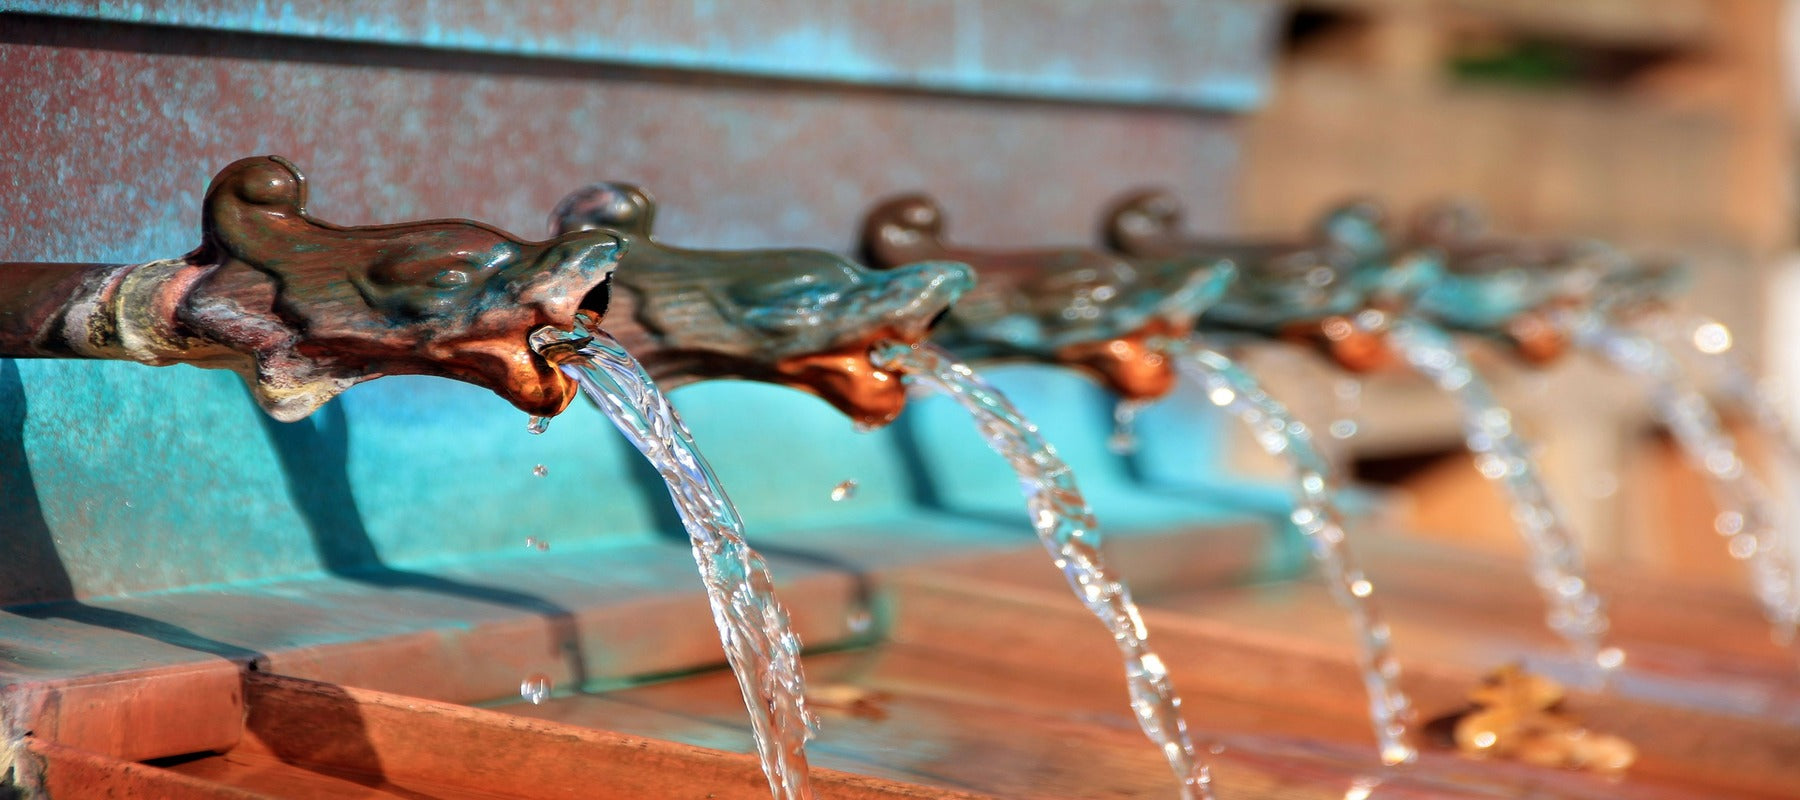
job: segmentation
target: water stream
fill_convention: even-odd
[[[1546,602],[1548,626],[1566,641],[1588,676],[1599,678],[1622,663],[1623,654],[1615,648],[1602,648],[1601,643],[1608,626],[1604,605],[1587,580],[1580,545],[1546,487],[1528,443],[1514,430],[1510,412],[1504,408],[1448,332],[1415,318],[1397,318],[1389,337],[1410,366],[1460,402],[1466,442],[1482,475],[1506,489],[1512,508],[1512,516],[1528,550],[1532,577]]]
[[[800,640],[789,630],[788,615],[775,598],[772,578],[763,558],[745,543],[741,519],[679,417],[639,363],[605,332],[579,323],[574,333],[545,328],[532,335],[533,347],[563,370],[661,474],[689,536],[728,662],[737,677],[750,716],[757,749],[773,795],[784,800],[812,799],[805,747],[815,722],[805,703],[804,680],[799,660]]]
[[[1172,686],[1164,662],[1148,647],[1146,627],[1123,581],[1105,564],[1097,523],[1070,470],[1040,433],[999,393],[947,352],[930,345],[914,346],[891,342],[878,344],[871,353],[877,365],[904,373],[908,380],[930,383],[970,412],[982,436],[1017,471],[1038,536],[1080,600],[1107,626],[1124,657],[1131,705],[1145,734],[1160,748],[1181,783],[1183,798],[1212,798],[1209,773],[1190,738],[1180,712],[1181,701]]]
[[[1183,372],[1202,386],[1209,400],[1249,427],[1257,443],[1269,454],[1288,463],[1295,483],[1293,523],[1301,531],[1336,603],[1346,612],[1357,637],[1359,663],[1369,702],[1370,715],[1383,763],[1393,765],[1414,762],[1418,754],[1409,737],[1410,701],[1399,686],[1400,665],[1390,652],[1390,631],[1373,602],[1374,585],[1356,564],[1346,542],[1344,515],[1336,500],[1338,489],[1328,462],[1314,447],[1310,430],[1269,395],[1251,375],[1220,353],[1191,342],[1171,341],[1166,346]]]
[[[1668,349],[1650,337],[1608,324],[1594,315],[1583,315],[1570,326],[1579,345],[1624,370],[1650,382],[1652,407],[1660,423],[1668,429],[1691,465],[1705,477],[1721,511],[1714,527],[1726,538],[1731,556],[1747,563],[1752,588],[1778,642],[1792,643],[1800,614],[1795,601],[1795,570],[1783,532],[1781,508],[1760,481],[1751,473],[1707,398]]]

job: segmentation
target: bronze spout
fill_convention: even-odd
[[[201,246],[182,258],[127,265],[0,263],[0,356],[123,359],[155,365],[182,363],[235,370],[248,381],[259,404],[273,417],[289,421],[302,418],[353,384],[390,374],[422,374],[454,378],[489,388],[528,413],[551,416],[563,410],[575,394],[572,382],[529,349],[527,336],[540,326],[570,327],[579,308],[604,313],[604,286],[623,247],[619,238],[602,232],[574,234],[545,242],[525,242],[477,222],[450,220],[345,228],[314,219],[306,210],[306,180],[290,162],[272,156],[241,159],[215,176],[203,204]]]
[[[914,344],[924,339],[933,323],[974,282],[967,266],[947,263],[920,264],[900,272],[876,273],[835,254],[819,250],[714,251],[683,249],[662,244],[652,236],[656,203],[643,189],[624,183],[599,183],[571,194],[558,205],[552,220],[557,231],[609,230],[628,242],[628,252],[612,284],[611,306],[603,327],[637,356],[659,383],[672,387],[708,378],[739,378],[781,384],[817,395],[859,423],[872,426],[890,423],[905,406],[905,389],[898,377],[873,365],[869,352],[882,339]]]
[[[1386,323],[1406,306],[1421,281],[1404,273],[1415,269],[1410,260],[1398,266],[1399,279],[1387,280],[1377,274],[1388,267],[1382,212],[1377,204],[1361,200],[1344,203],[1324,215],[1308,235],[1289,241],[1228,241],[1197,238],[1185,233],[1182,206],[1171,194],[1160,190],[1136,190],[1114,201],[1103,214],[1101,237],[1109,248],[1126,255],[1223,259],[1237,266],[1241,274],[1229,293],[1200,319],[1202,327],[1244,332],[1307,344],[1350,372],[1380,371],[1398,362],[1385,337]]]
[[[1232,277],[1232,268],[1215,260],[1175,256],[1128,259],[1085,248],[1056,248],[1005,252],[956,247],[944,242],[942,210],[926,195],[909,195],[882,201],[866,215],[861,238],[864,256],[872,266],[890,268],[927,259],[947,259],[971,264],[980,278],[979,283],[951,312],[934,338],[967,358],[1028,360],[1078,368],[1126,399],[1155,399],[1176,385],[1176,368],[1157,343],[1161,339],[1186,337],[1202,311],[1222,294]]]
[[[1442,251],[1447,275],[1421,298],[1421,311],[1446,327],[1504,341],[1519,358],[1531,364],[1545,364],[1558,359],[1573,347],[1566,323],[1571,314],[1590,310],[1616,318],[1661,308],[1685,282],[1686,274],[1677,263],[1637,261],[1601,241],[1584,239],[1503,237],[1490,234],[1481,211],[1466,202],[1441,202],[1422,210],[1411,228],[1414,245]]]

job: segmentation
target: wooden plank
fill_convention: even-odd
[[[1348,648],[1325,641],[1283,633],[1278,625],[1260,629],[1152,608],[1144,613],[1154,644],[1185,693],[1232,694],[1293,712],[1363,720],[1365,698]],[[1058,587],[975,586],[927,575],[898,587],[899,623],[893,635],[899,641],[959,641],[993,654],[998,669],[1021,672],[1054,670],[1069,680],[1118,682],[1119,667],[1111,658],[1053,659],[1046,655],[1081,646],[1107,653],[1104,631]],[[1570,707],[1597,730],[1626,732],[1641,754],[1632,775],[1656,783],[1712,786],[1737,792],[1780,794],[1800,778],[1800,728],[1772,722],[1662,705],[1640,698],[1596,695],[1571,691]],[[1483,670],[1446,660],[1410,662],[1404,684],[1426,717],[1457,710]]]

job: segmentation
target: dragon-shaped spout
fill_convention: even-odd
[[[891,198],[876,205],[865,217],[862,234],[863,255],[874,267],[893,268],[930,259],[947,259],[971,264],[980,278],[978,286],[953,308],[934,339],[966,358],[982,360],[1026,360],[1080,368],[1123,398],[1141,400],[1160,397],[1176,385],[1175,366],[1157,343],[1163,339],[1187,337],[1202,311],[1222,296],[1233,275],[1232,267],[1217,260],[1180,255],[1125,258],[1086,248],[1070,247],[1012,251],[990,251],[950,245],[943,240],[943,211],[930,197],[915,194]]]
[[[1571,350],[1573,341],[1565,323],[1570,312],[1591,311],[1609,318],[1622,318],[1663,307],[1688,285],[1690,275],[1678,261],[1637,259],[1604,242],[1592,239],[1504,237],[1490,234],[1484,215],[1472,204],[1446,200],[1423,209],[1412,226],[1413,246],[1434,248],[1443,254],[1446,273],[1417,297],[1418,312],[1445,327],[1502,341],[1521,359],[1537,365],[1552,362]]]
[[[1202,327],[1248,332],[1314,345],[1343,368],[1358,372],[1379,370],[1397,362],[1385,339],[1387,325],[1439,272],[1438,258],[1427,250],[1396,257],[1390,252],[1380,207],[1366,200],[1349,201],[1328,211],[1307,235],[1288,241],[1231,241],[1196,238],[1184,232],[1182,205],[1165,190],[1136,190],[1112,202],[1102,216],[1102,238],[1110,249],[1132,256],[1192,257],[1225,260],[1237,266],[1241,275],[1230,291],[1201,318]]]
[[[905,405],[905,389],[898,377],[873,365],[869,351],[882,340],[919,343],[952,303],[974,284],[967,266],[939,261],[887,272],[872,271],[829,251],[802,249],[723,251],[687,249],[665,245],[651,236],[656,206],[648,192],[627,183],[599,183],[570,194],[558,206],[551,220],[560,234],[603,229],[627,242],[627,253],[613,281],[605,329],[628,347],[658,381],[669,387],[709,378],[739,378],[782,384],[818,395],[860,424],[881,426],[895,418]]]
[[[122,359],[157,365],[181,363],[235,370],[249,382],[258,403],[277,420],[297,420],[356,383],[391,374],[422,374],[454,378],[489,388],[529,414],[552,415],[564,410],[576,391],[571,381],[529,349],[528,335],[541,326],[570,327],[578,310],[605,312],[603,288],[624,248],[620,238],[604,232],[579,232],[543,242],[526,242],[478,222],[445,220],[362,227],[333,226],[308,214],[306,183],[299,170],[281,157],[240,159],[216,175],[204,198],[201,245],[185,256],[135,264],[0,263],[0,356]]]

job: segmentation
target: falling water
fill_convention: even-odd
[[[759,754],[774,797],[788,800],[813,797],[808,778],[805,745],[815,723],[805,704],[799,640],[789,629],[788,616],[774,595],[772,577],[763,559],[743,541],[741,520],[680,419],[640,365],[616,341],[600,329],[578,323],[574,334],[545,327],[532,336],[533,347],[578,383],[584,393],[652,463],[664,479],[689,536],[729,664],[737,676],[750,716]]]
[[[1715,529],[1727,538],[1729,553],[1749,566],[1752,587],[1779,642],[1792,642],[1798,621],[1794,599],[1794,569],[1781,533],[1780,509],[1763,485],[1748,470],[1709,402],[1666,347],[1646,336],[1612,326],[1593,315],[1585,315],[1572,326],[1579,345],[1597,353],[1621,369],[1651,381],[1651,401],[1659,422],[1668,428],[1690,463],[1705,476],[1721,510]]]
[[[1548,626],[1567,642],[1585,668],[1599,668],[1598,678],[1621,663],[1623,654],[1615,648],[1601,649],[1600,642],[1609,625],[1602,601],[1587,581],[1578,543],[1543,482],[1527,442],[1513,430],[1510,412],[1498,403],[1491,390],[1447,332],[1417,319],[1402,317],[1391,328],[1390,338],[1412,368],[1458,399],[1461,406],[1466,442],[1483,477],[1501,484],[1509,494],[1515,522],[1529,551],[1532,577],[1546,600]]]
[[[1292,469],[1296,490],[1291,519],[1309,543],[1309,550],[1325,577],[1334,599],[1349,616],[1359,642],[1359,661],[1369,701],[1370,714],[1384,764],[1412,763],[1419,755],[1407,736],[1412,704],[1399,686],[1400,667],[1389,648],[1390,631],[1372,601],[1373,584],[1356,564],[1345,541],[1344,515],[1337,503],[1337,487],[1329,465],[1314,447],[1309,429],[1266,393],[1253,377],[1221,353],[1186,341],[1172,341],[1166,345],[1183,372],[1202,385],[1210,402],[1232,413],[1253,431],[1255,440],[1269,455],[1284,459]]]
[[[1113,411],[1114,429],[1107,441],[1108,450],[1117,455],[1131,455],[1137,452],[1139,445],[1136,429],[1136,419],[1152,401],[1133,399],[1121,399],[1116,401]]]
[[[1146,628],[1125,584],[1105,565],[1097,523],[1070,470],[1038,432],[1000,393],[947,353],[930,345],[911,346],[889,342],[877,345],[871,354],[878,365],[904,373],[908,380],[928,382],[970,411],[982,436],[1018,473],[1036,532],[1076,594],[1109,629],[1125,659],[1131,704],[1145,733],[1161,749],[1183,786],[1183,798],[1212,798],[1209,773],[1191,741],[1179,710],[1180,703],[1161,659],[1148,647]]]

